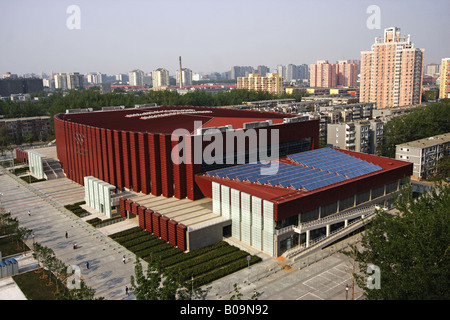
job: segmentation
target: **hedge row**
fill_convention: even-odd
[[[99,222],[103,221],[99,218],[97,217],[94,218],[86,221],[86,222],[92,225],[93,225],[98,222]]]
[[[248,262],[245,258],[249,253],[230,245],[224,241],[199,249],[186,253],[161,239],[149,232],[138,227],[129,229],[110,235],[111,238],[149,263],[159,260],[160,266],[166,270],[181,270],[181,282],[189,282],[192,277],[194,277],[195,286],[200,286],[209,282],[220,278],[247,266]],[[262,260],[259,257],[251,256],[250,265]]]
[[[138,227],[135,227],[118,232],[111,235],[109,237],[115,240],[116,239],[127,236],[135,234],[139,232],[144,232],[148,233],[148,232],[144,230],[137,226]]]
[[[215,244],[182,254],[184,255],[182,255],[173,257],[172,258],[161,261],[161,266],[164,267],[175,267],[174,265],[204,254],[210,251],[213,251],[219,248],[224,247],[229,245],[226,242],[222,241]]]
[[[122,243],[126,243],[129,241],[136,239],[140,237],[146,236],[150,238],[151,239],[156,239],[157,237],[150,233],[144,230],[142,230],[132,234],[128,234],[112,238],[116,241],[122,244]]]
[[[194,283],[196,287],[198,287],[206,284],[235,272],[244,268],[248,266],[248,265],[252,265],[263,260],[257,256],[251,256],[250,263],[245,259],[240,259],[229,264],[221,267],[220,269],[214,270],[210,272],[202,274],[194,278]]]
[[[232,252],[203,263],[191,267],[183,270],[182,275],[182,281],[188,280],[192,277],[196,277],[202,274],[215,270],[224,265],[229,264],[239,259],[246,261],[245,257],[249,254],[241,250]]]
[[[178,248],[172,247],[167,249],[163,249],[159,251],[155,251],[155,248],[151,248],[137,252],[138,256],[139,256],[147,262],[150,263],[155,259],[158,259],[163,260],[172,256],[182,254],[182,250]]]
[[[64,207],[79,217],[83,217],[91,214],[80,206],[83,204],[85,204],[84,200],[83,202],[79,202],[74,204],[65,205]]]
[[[200,256],[193,257],[187,260],[182,261],[174,265],[168,267],[169,271],[171,269],[177,269],[184,270],[186,269],[205,262],[208,262],[218,257],[223,256],[229,253],[239,250],[237,247],[231,246],[226,246],[218,250],[214,250],[198,255]]]
[[[131,245],[124,244],[130,251],[135,252],[150,248],[151,247],[162,245],[169,248],[165,242],[160,239],[156,238],[157,239],[149,239],[145,241],[137,242],[133,241]],[[141,239],[143,238],[139,238],[137,239]]]
[[[91,224],[92,226],[97,227],[104,224],[111,223],[119,222],[123,220],[123,217],[119,216],[117,217],[115,217],[103,220],[99,218],[94,218],[86,221],[86,222]]]
[[[142,244],[145,242],[152,241],[156,241],[160,243],[161,243],[161,240],[157,238],[152,235],[148,234],[143,234],[138,237],[124,241],[120,242],[124,247],[128,248],[132,247],[136,245]]]

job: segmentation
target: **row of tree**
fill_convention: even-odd
[[[101,94],[98,90],[92,89],[82,89],[65,92],[57,91],[52,94],[40,99],[36,101],[0,101],[0,115],[4,115],[5,118],[11,118],[48,115],[52,116],[57,113],[63,112],[67,109],[93,108],[95,110],[99,110],[103,107],[108,106],[116,106],[123,105],[127,107],[132,107],[136,104],[157,103],[158,105],[213,106],[240,105],[244,102],[262,100],[286,98],[292,98],[300,101],[304,93],[298,92],[292,94],[276,94],[263,91],[259,91],[239,89],[222,91],[215,93],[207,92],[203,90],[196,90],[182,95],[175,91],[166,90],[160,91],[135,91],[126,93],[121,90],[115,90],[110,93]]]
[[[32,234],[32,230],[19,226],[19,222],[18,218],[13,218],[10,212],[5,212],[3,208],[0,208],[0,234],[9,237],[11,241],[15,241],[17,245],[17,249],[21,249],[23,251],[27,250],[24,241]]]
[[[56,278],[55,285],[56,283],[56,290],[54,293],[57,300],[103,300],[103,297],[95,297],[95,289],[88,287],[82,279],[74,276],[73,284],[74,288],[69,289],[66,285],[69,278],[73,276],[72,272],[68,272],[68,267],[59,259],[55,255],[54,251],[50,248],[42,245],[34,241],[33,246],[33,256],[38,262],[38,269],[34,271],[37,273],[42,273],[39,279],[48,279],[47,287],[53,284],[52,279],[54,274]],[[62,284],[62,288],[59,288],[60,284]],[[44,270],[48,271],[47,275]]]
[[[87,286],[82,279],[77,279],[79,286],[73,289],[69,290],[65,284],[68,277],[72,276],[72,273],[68,273],[68,268],[63,262],[56,257],[54,251],[50,248],[33,241],[33,256],[38,262],[38,268],[33,272],[41,273],[40,280],[48,279],[47,286],[53,285],[53,274],[55,277],[56,290],[54,293],[57,300],[102,300],[103,297],[95,298],[95,290]],[[32,230],[24,227],[19,227],[19,221],[17,217],[12,217],[10,212],[6,212],[0,206],[0,234],[8,238],[17,244],[17,249],[21,250],[24,252],[29,249],[24,242],[32,235]],[[62,288],[59,287],[62,283]]]
[[[450,132],[450,100],[447,99],[437,103],[432,103],[428,105],[415,108],[414,110],[407,114],[396,117],[387,122],[384,128],[383,139],[380,148],[381,155],[386,157],[395,158],[396,145],[445,133]]]

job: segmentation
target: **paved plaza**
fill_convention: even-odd
[[[81,275],[88,286],[96,290],[96,296],[101,296],[108,300],[136,299],[134,295],[125,295],[125,286],[130,287],[130,276],[134,274],[135,257],[133,253],[124,248],[108,237],[107,235],[139,225],[136,217],[109,226],[96,229],[84,221],[99,214],[92,210],[92,215],[80,219],[62,206],[84,200],[84,187],[64,178],[29,184],[2,170],[0,178],[1,203],[6,210],[19,219],[20,225],[33,230],[34,240],[54,250],[56,256],[67,265],[78,265],[81,269]],[[244,299],[250,299],[255,290],[261,294],[258,300],[344,300],[351,297],[351,289],[346,296],[345,286],[352,284],[350,259],[345,255],[338,253],[332,255],[307,267],[299,268],[294,264],[292,268],[285,266],[283,261],[278,260],[228,239],[229,242],[263,258],[262,262],[232,274],[207,285],[203,288],[209,288],[208,300],[228,300],[233,293],[233,284],[238,284]],[[0,299],[20,300],[25,298],[10,277],[0,280]],[[19,262],[19,271],[23,272],[36,265],[30,254],[26,257],[20,256],[16,257]],[[361,297],[361,292],[357,287],[354,294],[355,298]],[[77,250],[72,249],[74,242],[79,246]],[[124,254],[128,261],[124,264],[122,260]],[[33,239],[29,239],[28,244],[31,248]],[[90,263],[90,268],[86,270],[85,263]],[[67,231],[69,238],[64,237]]]

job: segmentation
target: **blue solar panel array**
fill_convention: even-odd
[[[287,157],[293,161],[296,165],[280,163],[277,171],[272,174],[266,175],[261,174],[264,167],[268,168],[269,165],[260,163],[252,164],[246,164],[209,171],[205,173],[212,177],[227,178],[233,180],[245,181],[288,188],[301,189],[309,191],[326,186],[383,169],[381,167],[360,159],[330,148],[324,148],[315,150],[288,155]]]

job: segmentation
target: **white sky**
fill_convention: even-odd
[[[347,0],[343,1],[321,0],[312,1],[288,0],[271,1],[263,0],[119,0],[0,0],[0,75],[8,71],[19,74],[27,73],[74,72],[100,72],[108,74],[124,73],[137,68],[149,72],[159,67],[165,67],[173,75],[178,68],[178,56],[182,56],[183,66],[197,72],[222,72],[230,70],[233,65],[266,65],[271,69],[280,64],[310,64],[323,59],[333,62],[342,59],[360,59],[360,52],[371,48],[375,37],[383,35],[383,29],[392,26],[400,27],[403,34],[410,34],[415,47],[425,49],[425,63],[440,63],[441,58],[450,57],[450,0],[393,0],[389,1],[371,0]],[[69,5],[77,5],[80,9],[80,29],[69,30],[66,24],[71,15],[66,12]],[[366,11],[371,4],[380,7],[380,29],[369,29],[366,23],[370,15]]]

